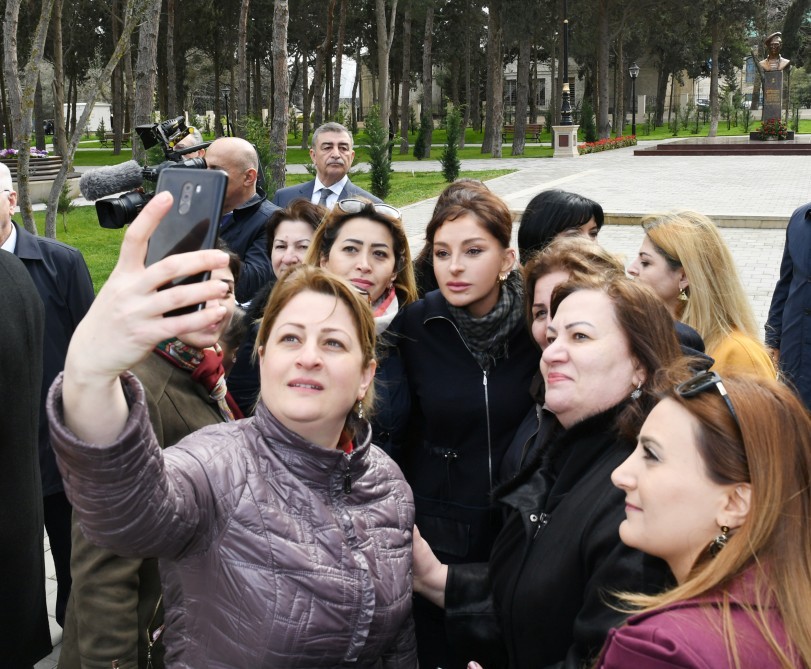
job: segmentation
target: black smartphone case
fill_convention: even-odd
[[[148,245],[146,265],[150,265],[170,255],[215,248],[217,244],[219,226],[228,178],[226,173],[218,170],[168,168],[161,171],[155,192],[168,191],[172,193],[174,200],[171,208],[153,233]],[[174,280],[161,289],[209,280],[210,271]],[[201,309],[205,305],[199,304],[168,312],[165,316],[179,315]],[[183,191],[188,189],[191,183],[191,201],[184,202]]]

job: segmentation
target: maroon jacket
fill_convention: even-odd
[[[151,429],[141,385],[133,375],[121,377],[131,406],[129,420],[116,442],[106,447],[83,443],[64,426],[61,404],[61,376],[56,380],[47,402],[55,450],[68,494],[86,537],[123,555],[159,556],[166,611],[166,667],[261,667],[417,667],[411,615],[411,548],[414,508],[411,492],[394,462],[370,442],[369,425],[351,455],[315,446],[282,426],[261,403],[254,418],[202,428],[162,454]]]
[[[720,596],[680,602],[658,610],[632,616],[624,626],[610,631],[597,666],[598,669],[722,669],[735,667],[727,651],[721,628],[722,618],[719,606]],[[771,669],[780,666],[771,648],[740,603],[752,599],[742,596],[742,587],[734,585],[730,588],[732,620],[741,669]],[[780,647],[784,650],[788,648],[783,624],[776,609],[771,608],[765,613],[771,629]],[[798,669],[805,667],[798,661]]]

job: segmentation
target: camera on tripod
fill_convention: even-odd
[[[160,144],[166,160],[156,166],[141,167],[136,161],[129,161],[115,166],[100,168],[85,173],[80,180],[80,191],[87,200],[98,200],[95,205],[100,226],[109,229],[117,229],[131,223],[149,200],[153,197],[153,193],[145,193],[142,187],[144,181],[156,182],[163,169],[176,168],[207,169],[205,158],[184,159],[184,155],[207,147],[210,142],[175,150],[176,145],[193,131],[187,126],[184,116],[179,116],[156,124],[136,126],[135,131],[146,149]],[[134,189],[116,198],[98,199],[128,189]]]

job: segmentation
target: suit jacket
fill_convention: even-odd
[[[11,254],[0,250],[0,339],[0,462],[0,554],[0,644],[3,666],[31,666],[50,652],[51,648],[45,593],[45,570],[43,548],[43,507],[38,458],[38,414],[42,374],[43,306],[32,280],[20,261]]]
[[[295,199],[303,198],[309,201],[312,199],[315,183],[315,179],[311,181],[277,190],[273,198],[273,203],[283,208],[288,206]],[[360,196],[368,199],[376,203],[382,203],[380,199],[355,185],[348,179],[344,188],[340,194],[338,200]]]
[[[43,371],[39,411],[39,453],[43,495],[47,496],[64,490],[51,447],[45,411],[45,402],[48,390],[55,377],[62,371],[69,343],[75,328],[85,315],[94,299],[94,289],[87,266],[81,253],[76,249],[53,239],[32,235],[12,221],[17,231],[17,241],[14,253],[25,265],[43,302],[45,309],[45,325]]]

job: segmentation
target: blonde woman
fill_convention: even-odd
[[[715,359],[714,370],[723,373],[731,371],[753,373],[762,377],[775,378],[775,370],[767,351],[759,339],[755,318],[730,252],[712,221],[697,212],[681,211],[647,217],[641,222],[646,234],[637,257],[628,268],[629,274],[652,289],[664,302],[673,317],[697,330],[705,342],[707,354]]]

